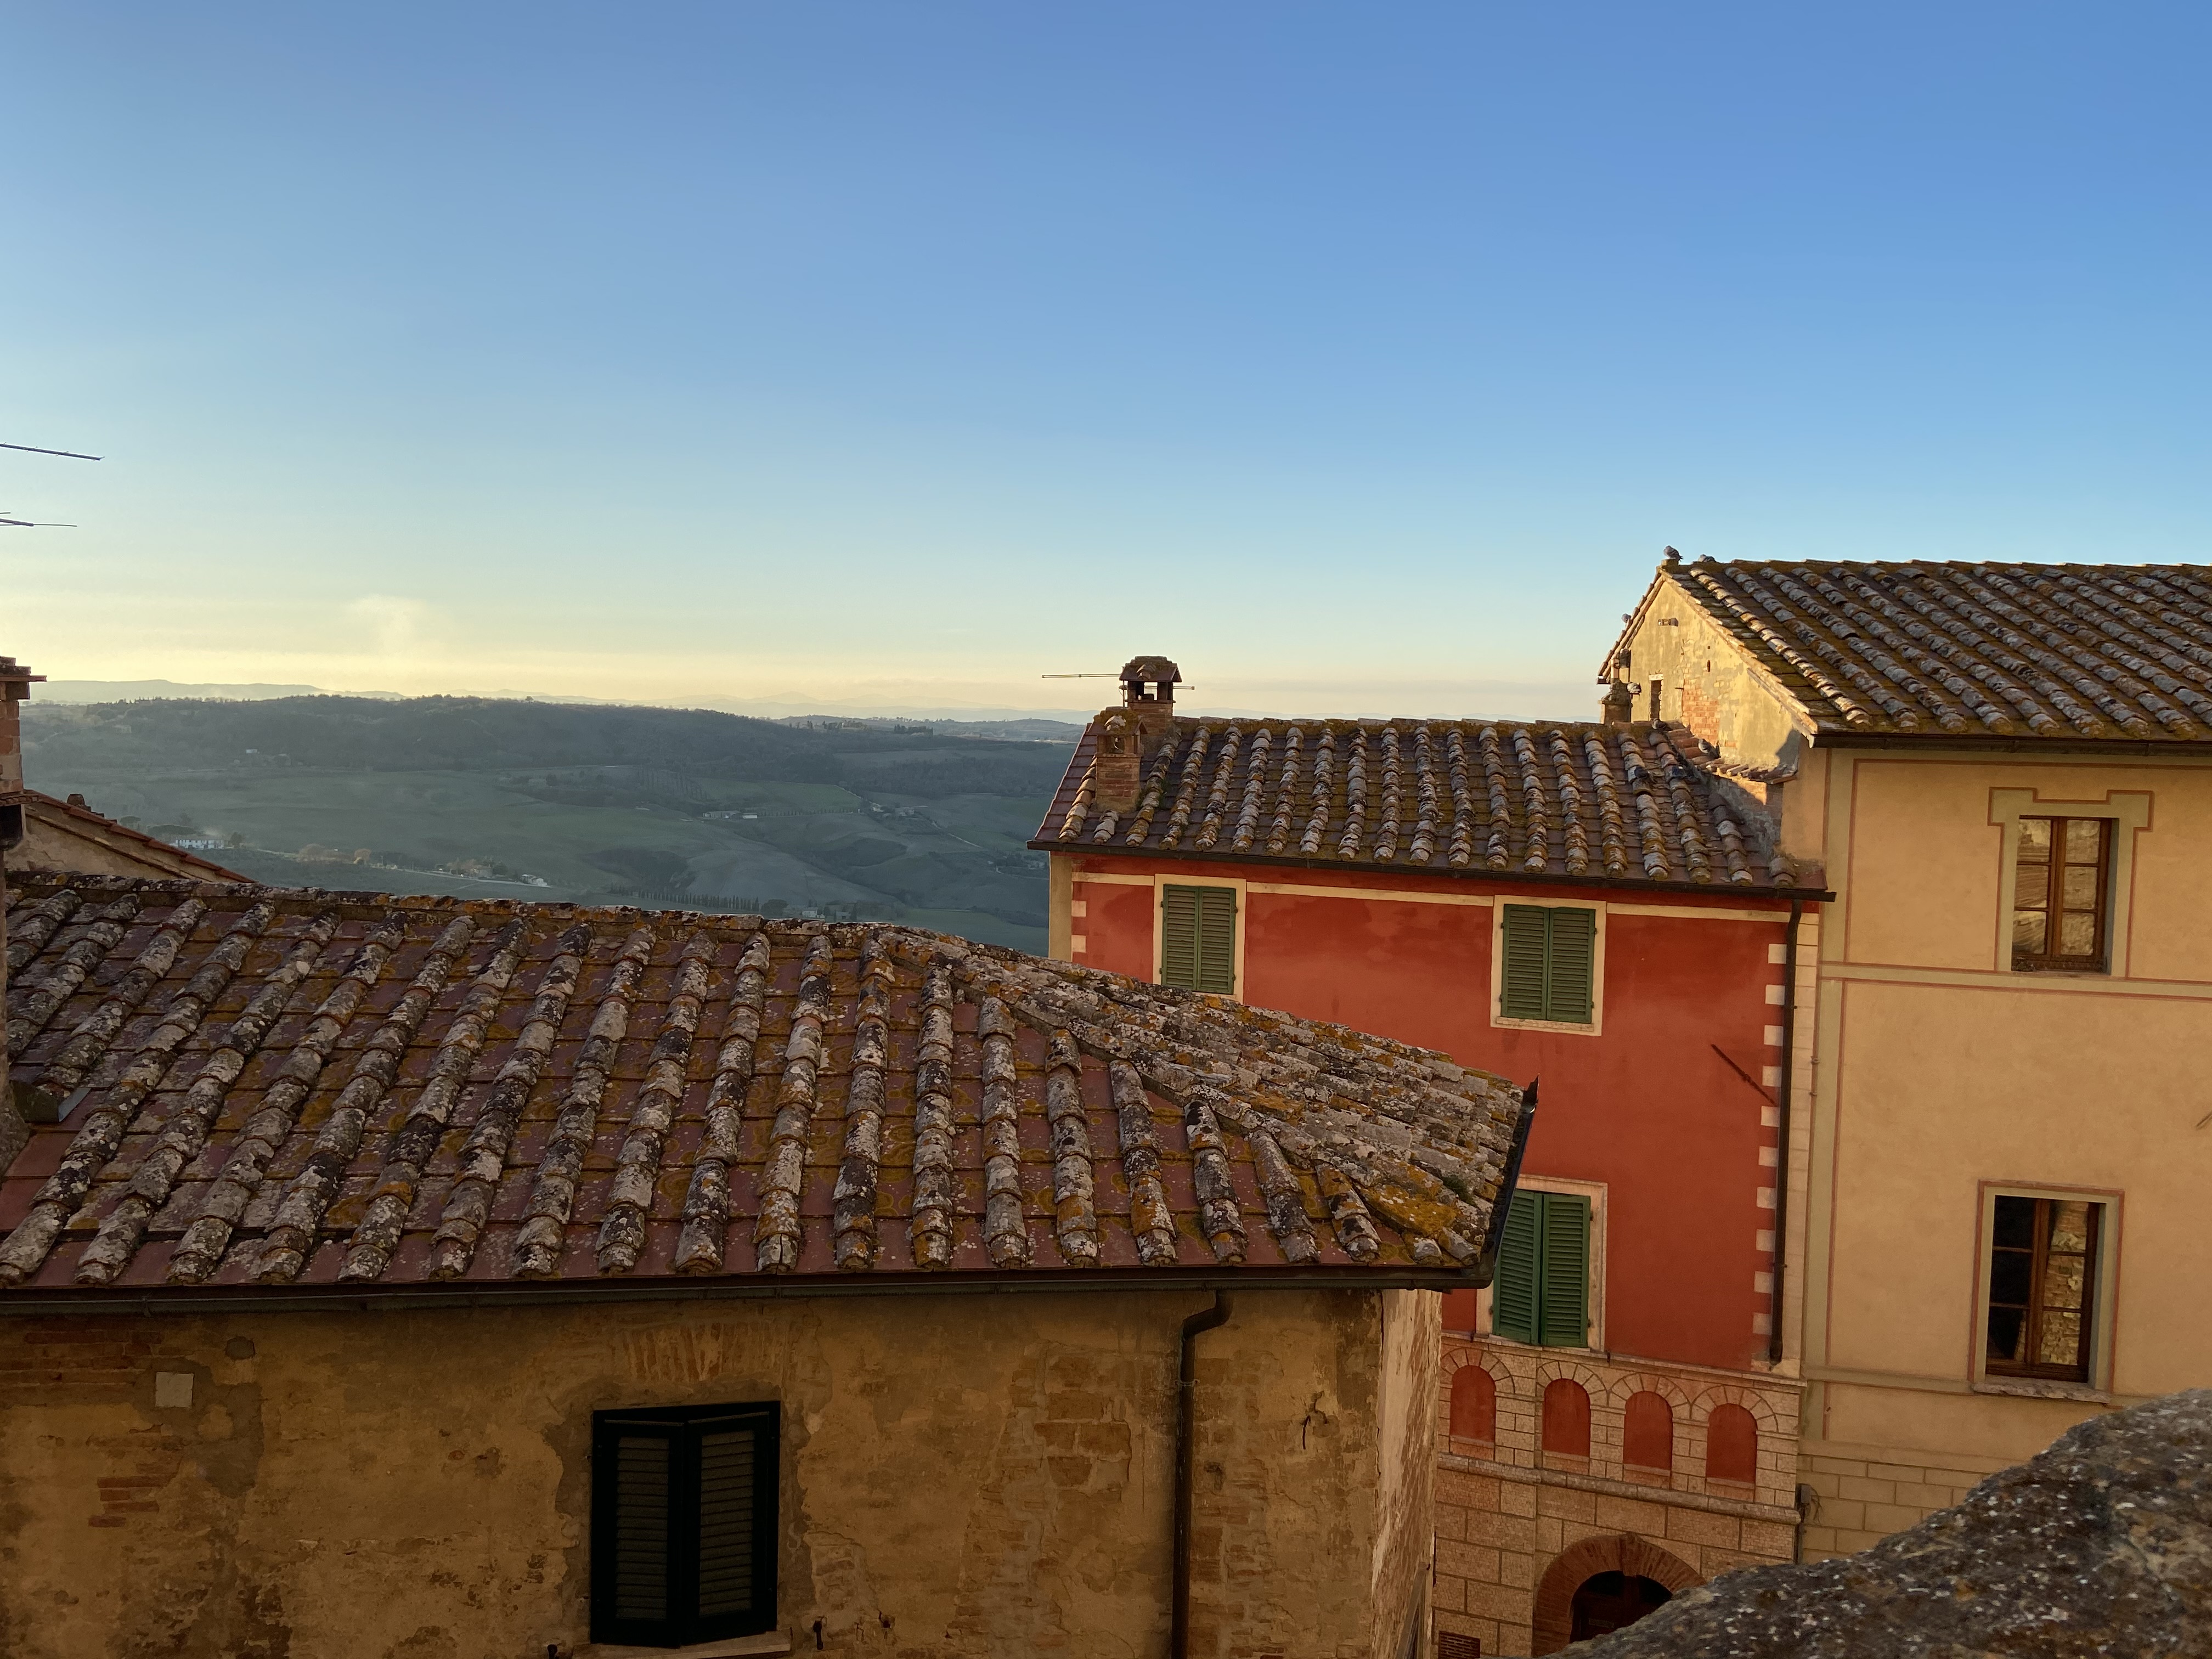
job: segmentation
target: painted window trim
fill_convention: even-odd
[[[1489,1024],[1494,1028],[1539,1030],[1591,1036],[1602,1036],[1608,904],[1601,901],[1527,897],[1511,895],[1498,896],[1492,908],[1491,927],[1491,962],[1488,1000]],[[1547,909],[1579,909],[1595,913],[1592,957],[1591,1018],[1588,1024],[1510,1018],[1502,1013],[1504,985],[1504,916],[1508,906]]]
[[[1972,1388],[1994,1393],[2078,1398],[2111,1393],[2117,1291],[2124,1199],[2122,1191],[1984,1180],[1978,1183],[1978,1220],[1975,1236],[1975,1287],[1968,1380]],[[2084,1201],[2102,1206],[2105,1212],[2100,1222],[2087,1383],[2053,1382],[1989,1372],[1985,1360],[1996,1200],[2002,1197]]]
[[[1165,941],[1162,918],[1166,886],[1230,889],[1236,895],[1232,969],[1232,989],[1225,994],[1238,1001],[1244,1000],[1246,928],[1249,903],[1249,883],[1242,878],[1195,878],[1160,874],[1150,878],[1153,893],[1152,912],[1152,981],[1163,984],[1163,960]]]
[[[1995,972],[2041,980],[2107,980],[2130,977],[2130,914],[2136,835],[2151,828],[2153,796],[2148,791],[2110,791],[2097,800],[2045,799],[2039,790],[2027,788],[1991,788],[1989,822],[2001,830],[2001,857],[1994,962]],[[2109,848],[2106,965],[2100,970],[2017,970],[2012,967],[2012,929],[2016,887],[2021,819],[2025,817],[2102,817],[2112,823]]]
[[[1583,1196],[1589,1203],[1589,1280],[1586,1288],[1589,1340],[1583,1348],[1528,1345],[1496,1334],[1492,1311],[1492,1291],[1486,1287],[1478,1291],[1475,1337],[1507,1342],[1540,1352],[1567,1354],[1605,1352],[1607,1198],[1608,1183],[1525,1174],[1518,1181],[1517,1190]]]

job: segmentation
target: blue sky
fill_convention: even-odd
[[[1101,688],[1035,678],[1168,651],[1212,705],[1355,712],[1583,714],[1593,664],[1658,556],[2206,560],[2212,526],[2208,15],[2201,7],[839,3],[802,4],[0,5],[0,439],[93,450],[100,465],[0,456],[0,506],[82,528],[4,532],[0,646],[55,677],[312,683],[333,687],[1034,708],[1094,702]]]

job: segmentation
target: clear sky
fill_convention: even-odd
[[[0,453],[0,507],[82,528],[0,532],[0,647],[54,677],[308,683],[341,689],[516,690],[627,698],[1095,707],[1108,687],[1036,678],[1161,650],[1179,659],[1201,705],[1352,712],[1586,714],[1595,661],[1668,542],[1691,556],[2212,559],[2209,11],[2201,5],[1740,4],[848,3],[0,3],[0,439],[102,453],[99,465]]]

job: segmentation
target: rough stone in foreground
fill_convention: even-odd
[[[1987,1479],[1961,1503],[1856,1556],[1805,1565],[1747,1568],[1685,1594],[1628,1630],[1573,1648],[1579,1659],[2191,1659],[2212,1655],[2212,1390],[2191,1390],[2079,1425],[2036,1458]]]

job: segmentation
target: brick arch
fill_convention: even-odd
[[[1567,1648],[1571,1632],[1571,1605],[1574,1594],[1589,1577],[1611,1571],[1650,1578],[1674,1595],[1705,1582],[1702,1576],[1679,1558],[1634,1534],[1587,1537],[1562,1552],[1546,1570],[1538,1583],[1534,1607],[1531,1653],[1541,1656]]]
[[[1540,1399],[1545,1388],[1553,1381],[1564,1379],[1579,1383],[1589,1395],[1594,1406],[1607,1403],[1610,1389],[1607,1381],[1595,1369],[1567,1359],[1545,1358],[1535,1366],[1532,1379],[1534,1397]]]
[[[1726,1385],[1717,1385],[1702,1391],[1698,1399],[1696,1421],[1701,1425],[1708,1421],[1713,1407],[1723,1404],[1738,1405],[1751,1413],[1762,1434],[1785,1432],[1784,1417],[1765,1396],[1756,1392]]]
[[[1695,1397],[1674,1379],[1651,1373],[1623,1372],[1608,1388],[1603,1403],[1615,1409],[1624,1408],[1628,1399],[1638,1392],[1651,1392],[1665,1399],[1681,1420],[1688,1420],[1693,1413]],[[1593,1390],[1594,1401],[1599,1397]]]

